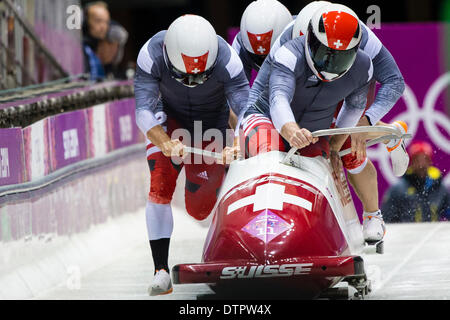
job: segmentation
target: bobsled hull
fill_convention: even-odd
[[[293,258],[288,261],[282,261],[278,263],[274,261],[265,265],[260,265],[255,262],[242,261],[215,263],[183,264],[175,266],[172,271],[174,283],[179,284],[206,283],[210,285],[213,290],[220,293],[234,292],[247,293],[253,296],[259,292],[263,295],[269,289],[271,294],[288,293],[293,294],[297,297],[313,297],[318,295],[325,289],[335,284],[337,279],[353,276],[357,277],[364,276],[364,266],[363,261],[358,255],[349,257],[311,257]]]
[[[204,245],[202,263],[176,265],[172,271],[173,279],[175,284],[198,283],[208,283],[214,291],[235,290],[254,290],[289,291],[293,290],[301,296],[315,297],[347,276],[364,276],[363,260],[358,256],[364,246],[361,225],[357,216],[343,171],[334,175],[327,161],[321,157],[313,158],[294,156],[292,165],[281,164],[286,153],[271,152],[249,159],[232,163],[213,211],[214,216]]]

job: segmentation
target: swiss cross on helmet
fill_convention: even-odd
[[[291,14],[287,8],[277,0],[258,0],[252,2],[245,10],[241,19],[241,23],[240,28],[242,40],[245,48],[249,53],[252,59],[257,66],[261,66],[265,58],[269,53],[272,45],[287,25],[293,20]]]
[[[212,25],[205,18],[195,15],[184,15],[175,20],[169,27],[164,38],[164,56],[165,62],[173,78],[184,85],[190,87],[194,87],[204,83],[210,76],[216,63],[218,51],[218,37]]]
[[[349,8],[345,6],[337,4],[331,4],[321,8],[315,13],[310,22],[307,33],[305,52],[308,64],[317,77],[323,81],[327,82],[336,80],[345,75],[350,69],[355,61],[360,44],[362,35],[361,27],[357,15]]]

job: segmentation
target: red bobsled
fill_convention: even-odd
[[[328,161],[321,157],[311,158],[293,154],[286,165],[286,152],[269,152],[249,159],[232,162],[213,213],[213,218],[203,250],[202,263],[177,265],[173,267],[172,276],[175,284],[206,283],[218,294],[229,294],[235,298],[243,296],[250,298],[265,296],[273,298],[315,298],[329,295],[334,292],[332,288],[340,282],[347,282],[361,296],[368,293],[370,287],[365,273],[363,260],[360,256],[365,245],[360,224],[343,171],[336,174],[332,171]]]

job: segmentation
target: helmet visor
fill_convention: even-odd
[[[358,45],[351,49],[347,50],[337,50],[326,46],[316,37],[312,31],[312,25],[310,24],[307,40],[307,46],[312,60],[316,69],[321,75],[327,75],[323,77],[329,80],[338,78],[345,74],[352,66],[356,58],[359,45]]]

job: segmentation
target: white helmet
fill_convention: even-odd
[[[242,40],[245,48],[250,54],[255,63],[260,66],[270,51],[271,46],[282,32],[287,24],[289,24],[293,19],[291,14],[287,8],[277,0],[258,0],[252,2],[245,10],[241,19],[241,23],[240,28]]]
[[[349,71],[355,61],[362,37],[362,29],[358,18],[355,12],[346,6],[338,4],[332,4],[319,8],[312,18],[310,22],[306,36],[305,54],[309,66],[319,79],[326,82],[337,80]]]
[[[318,9],[327,5],[332,4],[327,1],[313,1],[307,5],[301,10],[296,18],[293,29],[292,39],[301,36],[306,35],[309,23],[314,14]]]
[[[194,87],[205,82],[211,73],[216,62],[218,51],[218,37],[212,25],[205,19],[197,15],[188,14],[178,18],[169,26],[164,39],[164,56],[166,64],[171,72],[173,78],[185,85],[189,87]]]

